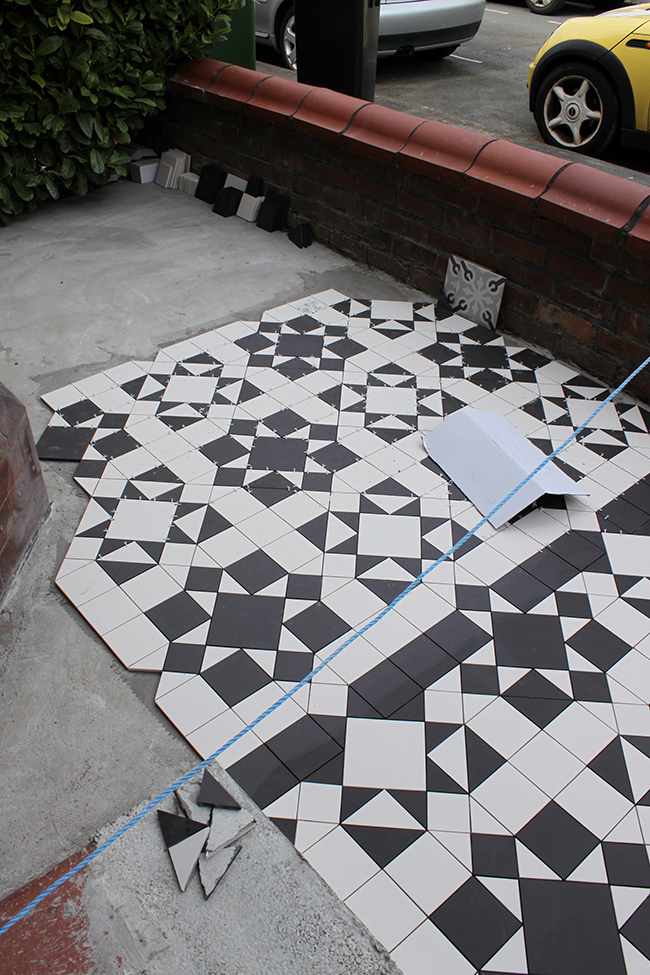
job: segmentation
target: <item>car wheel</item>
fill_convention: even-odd
[[[552,70],[544,79],[536,96],[534,114],[540,133],[547,144],[591,155],[601,154],[611,143],[617,134],[619,122],[619,105],[617,96],[608,78],[598,69],[588,64],[568,63]]]
[[[567,0],[526,0],[526,4],[533,13],[544,15],[549,15],[557,13],[564,5]]]
[[[292,70],[296,70],[296,49],[295,18],[293,8],[289,8],[285,13],[281,19],[278,31],[278,49],[283,66],[288,69]]]

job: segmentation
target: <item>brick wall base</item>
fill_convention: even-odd
[[[434,121],[427,121],[337,93],[207,59],[181,64],[169,81],[168,109],[150,122],[142,138],[159,150],[175,145],[191,153],[195,169],[210,161],[242,176],[256,175],[290,195],[294,212],[312,223],[315,238],[346,255],[375,267],[437,298],[452,252],[491,269],[507,279],[499,326],[545,348],[611,384],[617,383],[647,356],[650,334],[650,189],[603,172],[582,161],[568,163],[553,156]],[[650,369],[630,389],[641,398],[650,401]]]

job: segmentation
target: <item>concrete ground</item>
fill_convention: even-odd
[[[79,199],[68,199],[17,220],[0,233],[3,298],[0,310],[0,378],[25,404],[37,439],[51,415],[39,395],[127,360],[151,358],[160,347],[272,306],[330,288],[359,297],[419,299],[420,294],[318,245],[300,251],[282,234],[270,235],[236,218],[225,221],[198,200],[154,186],[121,182]],[[152,703],[158,675],[128,673],[52,582],[88,500],[73,481],[74,464],[45,462],[43,468],[52,511],[0,615],[0,900],[42,875],[95,838],[105,839],[137,807],[197,764],[198,758]],[[258,813],[258,824],[219,890],[206,902],[194,877],[185,895],[179,892],[152,814],[93,863],[70,897],[61,899],[59,918],[83,916],[81,961],[60,960],[41,922],[26,920],[13,927],[0,949],[0,974],[33,975],[40,970],[19,945],[22,936],[46,965],[48,975],[121,975],[126,972],[166,975],[254,975],[289,973],[388,973],[398,971],[383,950],[269,821]],[[5,919],[23,903],[15,899],[0,908]],[[9,938],[21,961],[10,960]]]

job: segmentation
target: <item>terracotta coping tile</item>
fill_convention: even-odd
[[[650,205],[642,214],[636,224],[628,234],[625,244],[626,250],[641,258],[650,259]]]
[[[355,149],[363,154],[382,159],[395,156],[406,144],[416,129],[424,124],[422,120],[408,114],[378,105],[369,103],[363,106],[354,116],[349,126],[342,135],[342,146]]]
[[[206,89],[210,87],[215,80],[218,73],[228,66],[223,62],[207,58],[200,58],[192,61],[186,61],[177,66],[167,82],[169,89],[194,100],[203,100],[203,95]]]
[[[537,213],[579,231],[598,234],[602,240],[614,240],[621,228],[626,225],[642,202],[650,196],[650,190],[646,187],[579,163],[572,163],[558,175],[556,179],[537,201]]]
[[[258,118],[265,118],[272,115],[275,122],[285,120],[293,116],[308,93],[315,90],[311,87],[286,78],[275,76],[270,76],[263,79],[256,88],[251,98],[246,104],[246,113]]]
[[[404,168],[435,177],[444,176],[447,181],[460,183],[460,176],[470,168],[480,150],[493,140],[489,137],[440,122],[431,120],[426,121],[415,130],[406,145],[399,153],[399,164]]]
[[[322,88],[314,88],[308,93],[297,111],[292,117],[291,124],[295,130],[310,135],[317,134],[323,141],[336,142],[340,134],[346,129],[355,113],[362,107],[369,103],[353,97]]]
[[[255,71],[236,65],[227,65],[218,75],[205,93],[205,101],[211,104],[219,104],[228,107],[240,107],[249,100],[262,80],[269,77]]]
[[[513,144],[503,140],[496,140],[487,145],[479,154],[465,176],[466,181],[476,180],[491,187],[494,191],[491,195],[516,204],[516,197],[523,198],[521,203],[528,207],[530,199],[536,199],[544,192],[552,178],[568,164],[561,159],[526,147]]]

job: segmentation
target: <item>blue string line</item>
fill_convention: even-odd
[[[418,576],[388,605],[350,637],[301,680],[281,696],[278,700],[207,758],[163,791],[95,850],[43,891],[0,928],[0,937],[15,924],[30,913],[35,907],[97,857],[153,810],[166,798],[214,761],[291,698],[341,653],[378,623],[430,573],[460,548],[549,463],[577,437],[612,399],[617,395],[650,363],[649,355],[598,407],[563,443],[550,454],[500,502],[454,545]]]

